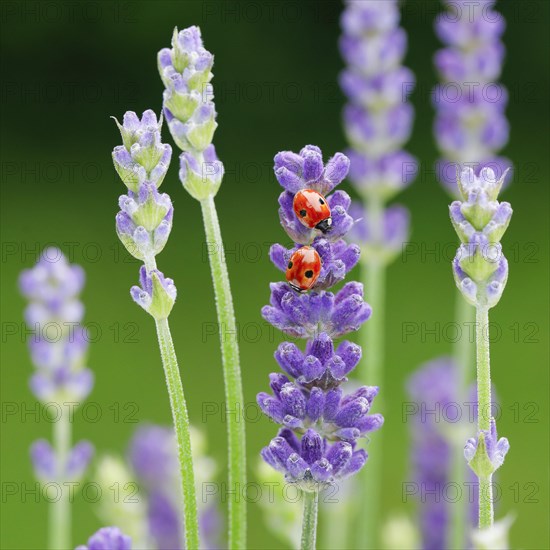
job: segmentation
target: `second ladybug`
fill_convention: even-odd
[[[318,229],[324,234],[330,231],[332,223],[331,210],[322,194],[310,189],[304,189],[295,194],[293,201],[293,209],[300,222],[307,227]]]
[[[286,274],[286,278],[290,286],[295,290],[302,293],[313,287],[319,277],[321,270],[321,259],[318,253],[313,247],[307,246],[303,246],[293,253],[287,265]]]

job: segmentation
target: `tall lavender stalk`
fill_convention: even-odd
[[[275,469],[284,473],[287,482],[296,484],[302,492],[304,508],[301,549],[316,548],[318,493],[338,480],[357,473],[367,461],[367,451],[357,448],[357,440],[382,426],[383,418],[380,414],[369,414],[372,403],[378,392],[378,387],[364,386],[345,396],[342,385],[361,358],[361,347],[345,340],[334,349],[334,340],[358,329],[371,316],[371,308],[363,299],[363,285],[349,281],[335,295],[328,290],[343,279],[359,260],[360,250],[356,244],[347,244],[343,239],[355,222],[348,212],[351,200],[345,192],[337,191],[325,197],[332,214],[332,229],[326,235],[304,226],[297,218],[293,208],[294,195],[300,190],[311,189],[326,196],[348,175],[349,159],[339,152],[324,165],[320,148],[311,145],[303,148],[299,154],[287,151],[275,155],[275,176],[284,189],[279,198],[279,215],[282,226],[295,245],[290,251],[278,243],[271,247],[270,258],[277,268],[285,272],[292,254],[303,245],[312,245],[321,259],[321,272],[310,293],[298,293],[285,282],[272,283],[270,304],[262,309],[263,318],[289,336],[307,340],[304,352],[295,343],[285,342],[278,347],[274,357],[286,374],[274,373],[270,375],[270,384],[273,394],[258,393],[257,402],[265,414],[282,427],[278,434],[262,452],[263,459]]]
[[[169,327],[168,318],[175,302],[177,292],[173,281],[162,274],[156,267],[156,256],[164,248],[172,227],[173,209],[169,195],[157,192],[168,169],[172,151],[169,145],[160,143],[162,120],[158,121],[154,111],[146,110],[140,120],[134,112],[128,112],[124,115],[123,124],[117,123],[124,144],[113,149],[114,166],[128,189],[128,194],[120,196],[119,203],[121,210],[116,217],[116,230],[121,241],[132,255],[144,263],[140,270],[140,286],[131,287],[131,295],[135,302],[151,315],[155,320],[161,357],[164,369],[177,440],[183,495],[186,547],[192,549],[199,548],[199,539],[195,485],[188,413],[175,351]]]
[[[191,196],[200,202],[207,241],[215,251],[209,257],[215,295],[223,364],[226,403],[229,410],[242,410],[243,397],[235,316],[220,227],[214,200],[222,181],[224,170],[223,164],[217,157],[212,140],[217,126],[212,86],[210,82],[212,77],[213,55],[204,48],[199,27],[190,27],[179,32],[175,28],[172,40],[172,48],[163,48],[158,55],[159,73],[164,84],[163,107],[170,131],[176,144],[183,152],[180,156],[181,168],[179,174],[183,186]],[[235,419],[227,422],[228,440],[229,485],[238,496],[246,485],[246,448],[244,419],[235,414]],[[246,500],[237,496],[228,502],[229,512],[229,548],[246,548]]]
[[[22,272],[19,283],[22,294],[30,301],[25,311],[25,320],[33,335],[29,341],[31,357],[36,369],[30,381],[30,389],[40,402],[54,404],[61,413],[57,421],[53,423],[53,445],[43,439],[36,441],[30,449],[35,475],[40,482],[56,484],[61,497],[51,504],[49,523],[49,547],[55,549],[71,547],[71,519],[70,496],[74,486],[82,477],[92,457],[93,449],[89,442],[81,441],[72,447],[71,436],[74,410],[89,394],[93,386],[93,376],[91,371],[84,366],[88,343],[84,329],[80,324],[84,314],[84,307],[78,298],[85,281],[84,272],[80,266],[70,264],[58,248],[47,248],[34,267]]]
[[[433,100],[437,113],[434,127],[437,144],[443,156],[437,163],[438,179],[454,199],[460,195],[456,183],[456,167],[472,167],[477,175],[484,166],[489,166],[500,176],[511,163],[508,159],[497,156],[498,152],[508,141],[509,128],[504,112],[507,102],[507,93],[502,84],[496,82],[500,76],[505,52],[504,46],[500,39],[505,27],[505,22],[501,15],[492,9],[495,0],[483,0],[475,3],[464,0],[443,1],[447,8],[436,20],[435,29],[445,47],[436,53],[434,61],[442,82],[434,89]],[[455,360],[459,368],[458,386],[457,391],[459,397],[464,396],[468,384],[473,375],[473,345],[465,335],[457,341],[454,351]],[[456,548],[464,545],[465,506],[459,501],[452,508],[452,543]],[[455,319],[466,335],[469,324],[473,321],[473,308],[457,294]],[[453,481],[462,487],[464,478],[461,443],[456,437],[456,448],[452,459]]]
[[[351,161],[350,180],[362,199],[362,204],[353,204],[354,217],[362,219],[356,226],[353,236],[362,245],[362,278],[369,291],[376,316],[364,329],[365,359],[359,374],[363,382],[367,380],[377,384],[384,384],[384,351],[385,347],[384,312],[386,268],[400,251],[409,231],[409,212],[402,206],[386,207],[386,203],[414,180],[417,170],[416,160],[401,148],[410,135],[414,115],[412,105],[406,100],[414,88],[415,78],[411,71],[401,65],[407,46],[407,38],[403,29],[399,27],[400,14],[397,0],[373,0],[362,2],[348,0],[341,19],[343,34],[340,43],[342,55],[348,66],[341,74],[340,84],[349,101],[344,111],[344,126],[351,148],[348,154]],[[379,450],[363,477],[364,485],[358,532],[358,546],[376,545],[379,522],[378,505],[381,494],[382,468],[382,439],[377,442]]]
[[[499,203],[497,199],[506,176],[506,172],[498,179],[491,168],[483,168],[478,177],[471,168],[465,168],[458,176],[458,187],[463,200],[453,202],[450,207],[450,214],[453,225],[462,243],[453,262],[453,271],[456,284],[465,300],[476,308],[476,342],[478,421],[478,436],[469,440],[463,452],[470,467],[479,478],[479,529],[489,528],[493,523],[492,475],[502,464],[510,445],[505,438],[498,439],[495,420],[491,416],[491,385],[488,312],[501,298],[508,276],[508,263],[503,253],[500,241],[508,226],[512,213],[511,205],[505,202]]]

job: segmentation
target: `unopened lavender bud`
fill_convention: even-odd
[[[464,454],[469,466],[476,474],[480,479],[490,479],[490,477],[503,463],[506,455],[510,447],[508,440],[505,438],[498,439],[495,420],[492,417],[489,430],[481,430],[477,438],[473,438],[469,439],[464,449]]]
[[[115,168],[120,177],[130,190],[137,193],[141,184],[147,181],[159,188],[163,180],[170,162],[172,151],[170,145],[161,143],[162,116],[158,122],[154,111],[148,110],[143,113],[141,121],[135,113],[130,111],[125,114],[122,125],[115,119],[117,125],[120,131],[124,146],[115,147],[112,155]]]
[[[184,151],[190,151],[203,152],[212,142],[213,136],[217,126],[216,118],[217,114],[213,103],[207,103],[202,105],[194,112],[192,117],[183,123],[168,112],[166,114],[168,123],[172,136],[178,147]]]
[[[132,191],[137,192],[138,187],[147,179],[147,173],[145,168],[136,163],[127,149],[123,146],[116,146],[113,151],[112,156],[115,169],[125,185]]]
[[[116,230],[121,241],[130,253],[138,259],[144,260],[161,252],[165,245],[172,225],[173,209],[170,197],[166,194],[159,194],[154,185],[145,183],[141,185],[137,194],[133,193],[121,196],[119,202],[121,209],[116,218]]]
[[[188,193],[194,198],[198,200],[202,200],[210,196],[215,196],[221,184],[224,172],[224,168],[223,164],[217,157],[214,145],[209,145],[202,153],[196,154],[189,152],[184,152],[180,157],[180,170],[179,174],[180,180]]]
[[[157,320],[167,319],[176,300],[177,291],[172,279],[166,278],[159,270],[152,270],[148,272],[144,265],[140,269],[140,282],[141,286],[133,286],[131,289],[131,295],[135,302]]]

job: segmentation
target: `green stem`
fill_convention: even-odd
[[[50,510],[49,529],[49,548],[57,550],[66,550],[71,548],[71,522],[70,491],[62,483],[60,487],[61,494],[60,498],[56,502],[52,503]],[[58,421],[54,423],[53,430],[53,438],[54,448],[57,464],[60,469],[65,469],[71,444],[71,426],[70,419],[68,414],[63,413]]]
[[[318,513],[318,492],[304,492],[302,494],[304,502],[303,513],[302,535],[301,540],[301,550],[315,550],[316,546],[317,521]]]
[[[477,376],[478,420],[478,432],[482,430],[489,430],[490,426],[491,410],[491,386],[490,363],[488,307],[478,306],[476,310],[476,342]],[[491,526],[493,522],[493,505],[492,498],[491,477],[486,478],[479,478],[479,527],[482,528]]]
[[[489,478],[479,478],[479,528],[481,529],[490,527],[493,523],[494,519],[493,512],[493,503],[492,476],[487,477]]]
[[[386,266],[374,256],[367,256],[364,250],[361,273],[366,301],[371,305],[373,313],[371,318],[365,325],[360,333],[361,342],[363,350],[363,359],[359,368],[359,378],[364,385],[384,386],[385,321],[384,317],[385,301]],[[357,548],[379,548],[379,535],[381,521],[379,515],[380,506],[383,460],[383,429],[369,442],[369,462],[361,473],[362,479],[361,503],[358,507],[359,517],[357,532]],[[367,203],[369,226],[374,242],[381,242],[384,206],[380,201],[370,198]],[[383,396],[378,395],[376,401],[376,412],[383,413]]]
[[[213,196],[201,201],[201,205],[207,243],[213,246],[214,251],[209,257],[215,295],[220,337],[225,387],[226,406],[229,413],[235,415],[235,420],[227,422],[228,438],[228,449],[229,487],[235,491],[235,499],[229,499],[229,536],[228,541],[230,549],[244,549],[246,545],[246,501],[239,496],[246,485],[246,462],[245,427],[242,413],[243,397],[235,316],[221,233]]]
[[[185,537],[185,547],[191,550],[199,549],[199,536],[193,463],[191,446],[189,418],[176,356],[169,326],[167,319],[156,320],[156,326],[160,350],[165,373],[170,402],[177,439],[179,463],[180,463],[183,494]]]
[[[473,351],[474,347],[470,337],[470,329],[472,325],[475,310],[457,290],[456,295],[455,317],[457,325],[460,329],[460,337],[454,345],[453,354],[457,368],[457,401],[460,405],[466,401],[467,386],[471,378],[473,367]],[[453,446],[451,473],[451,479],[464,494],[466,468],[463,451],[464,447],[463,428],[468,420],[463,418],[451,427],[453,436],[451,442]],[[465,546],[464,539],[467,531],[466,520],[466,500],[461,498],[450,506],[451,519],[450,524],[450,548],[461,550]]]

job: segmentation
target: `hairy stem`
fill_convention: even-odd
[[[301,542],[301,550],[315,550],[316,546],[317,519],[318,515],[318,492],[302,492],[304,504],[303,505],[303,518]]]
[[[476,342],[477,376],[478,420],[478,432],[482,430],[489,430],[490,426],[491,410],[491,387],[490,364],[489,331],[488,308],[479,306],[476,310]],[[493,505],[492,498],[491,477],[486,478],[479,478],[479,527],[482,528],[492,525],[493,521]]]
[[[191,446],[189,418],[176,356],[167,318],[162,320],[156,320],[157,333],[162,360],[164,368],[176,434],[183,492],[185,536],[185,547],[191,550],[199,549],[199,535],[193,463]]]
[[[71,517],[70,496],[69,487],[62,485],[60,498],[51,504],[50,510],[49,529],[49,548],[57,550],[65,550],[71,548]],[[71,445],[71,426],[70,419],[68,414],[62,414],[58,421],[53,424],[53,440],[56,459],[58,467],[61,471],[65,470]]]
[[[218,217],[213,197],[209,197],[201,202],[202,212],[207,242],[213,250],[209,257],[215,295],[220,337],[225,388],[225,397],[228,410],[235,418],[227,422],[228,438],[228,452],[229,486],[236,496],[228,501],[229,515],[229,549],[244,549],[246,545],[246,500],[238,497],[246,484],[246,455],[244,418],[242,414],[243,396],[236,326],[232,297]]]
[[[461,331],[460,336],[453,347],[453,355],[457,370],[457,401],[461,404],[467,400],[467,387],[472,377],[473,365],[473,352],[474,346],[470,336],[470,329],[473,321],[475,310],[464,298],[458,290],[456,294],[455,319]],[[464,487],[466,468],[464,457],[464,450],[463,428],[466,421],[464,415],[461,420],[452,426],[454,436],[451,442],[453,446],[451,472],[451,482],[456,483],[462,492]],[[451,548],[460,550],[465,547],[465,535],[467,531],[467,518],[466,509],[467,501],[461,497],[457,502],[453,502],[450,508],[451,519],[449,539]]]

